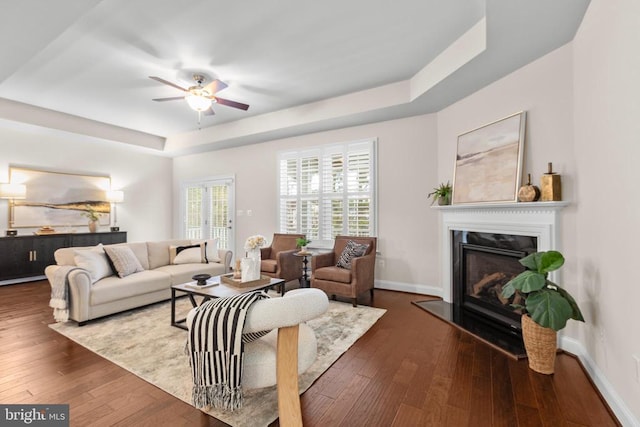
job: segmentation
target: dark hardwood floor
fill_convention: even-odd
[[[549,377],[529,370],[525,360],[516,361],[410,304],[424,296],[377,290],[373,304],[389,311],[302,396],[304,426],[612,426],[619,425],[602,400],[576,359],[566,354],[559,355],[555,374]],[[48,281],[0,287],[0,403],[69,403],[71,426],[168,426],[197,425],[200,421],[199,411],[47,328],[52,321],[51,310],[47,307],[49,296]],[[225,425],[212,419],[210,425]]]

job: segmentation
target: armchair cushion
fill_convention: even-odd
[[[353,258],[363,256],[366,252],[369,246],[370,245],[364,244],[360,244],[352,240],[349,240],[346,245],[338,259],[336,266],[345,269],[351,269],[351,262]]]
[[[276,273],[277,269],[277,260],[271,259],[262,259],[261,262],[261,271],[265,272]]]
[[[343,283],[349,284],[352,280],[352,274],[351,270],[335,266],[329,266],[331,267],[326,267],[316,270],[314,277],[319,280],[325,280]]]

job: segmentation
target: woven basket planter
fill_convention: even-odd
[[[534,322],[528,315],[523,315],[521,319],[523,338],[528,359],[529,367],[535,371],[544,374],[553,374],[557,347],[557,332],[552,329],[543,327]]]

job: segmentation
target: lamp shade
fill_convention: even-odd
[[[0,184],[0,198],[5,199],[26,199],[26,185],[22,184],[2,183],[4,184]]]
[[[107,201],[114,203],[122,203],[124,200],[124,194],[122,190],[111,190],[106,192]]]

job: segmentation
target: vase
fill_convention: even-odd
[[[451,196],[449,195],[445,196],[442,196],[438,197],[437,201],[439,206],[443,206],[450,205],[451,201]]]
[[[261,252],[259,248],[247,251],[247,256],[242,260],[241,264],[241,268],[242,282],[252,281],[261,279],[260,278],[261,256]]]
[[[523,338],[528,359],[529,368],[536,372],[544,374],[553,374],[555,362],[557,346],[557,332],[553,329],[540,326],[527,315],[523,315],[521,319]]]
[[[88,226],[89,230],[91,233],[95,233],[97,230],[98,226],[98,222],[97,220],[95,221],[89,221]]]

